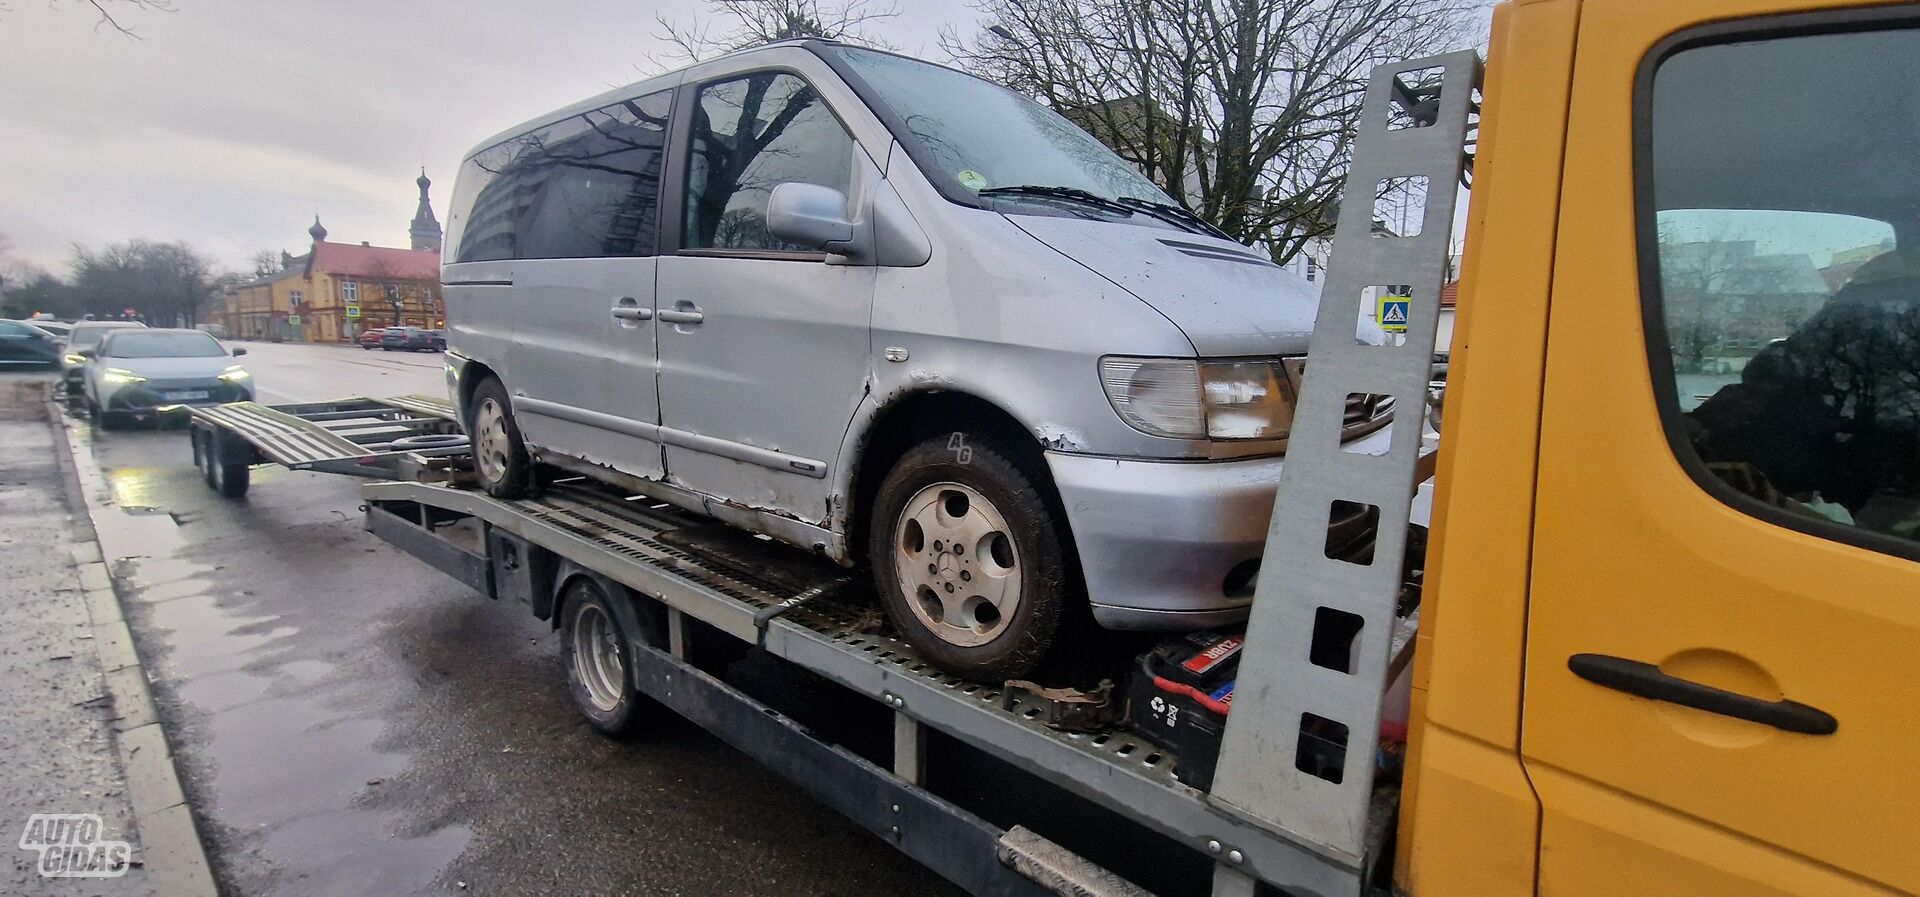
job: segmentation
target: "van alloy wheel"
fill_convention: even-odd
[[[473,445],[475,460],[484,478],[489,481],[497,481],[503,478],[509,462],[510,443],[506,428],[504,412],[499,403],[490,395],[482,400],[475,414],[475,431]]]
[[[894,526],[895,570],[908,605],[919,621],[948,643],[968,648],[995,640],[1016,616],[1022,596],[1022,570],[1012,531],[1005,516],[977,490],[957,482],[938,482],[921,488],[904,506]]]

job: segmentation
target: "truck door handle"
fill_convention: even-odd
[[[1652,664],[1613,656],[1583,653],[1570,656],[1568,668],[1582,678],[1611,689],[1775,727],[1790,732],[1814,735],[1833,734],[1837,728],[1837,721],[1833,716],[1811,706],[1788,700],[1768,701],[1668,675]]]
[[[696,307],[687,308],[664,309],[658,312],[658,320],[664,323],[683,324],[699,324],[705,319],[701,310]]]

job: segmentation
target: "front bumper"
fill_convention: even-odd
[[[1096,622],[1109,629],[1189,629],[1231,624],[1244,620],[1253,601],[1252,587],[1264,549],[1283,458],[1269,457],[1229,461],[1148,461],[1048,452],[1046,459],[1067,513]],[[1336,526],[1337,541],[1343,544],[1360,537],[1371,538],[1372,521],[1356,515]],[[1368,449],[1367,442],[1387,439],[1385,427],[1355,444],[1355,449]]]
[[[150,380],[140,383],[122,385],[105,394],[100,403],[103,410],[118,413],[151,413],[164,408],[187,405],[209,405],[252,400],[253,396],[251,382],[233,383],[217,380],[197,379],[183,380]],[[187,398],[179,394],[196,392],[206,393],[205,397]]]

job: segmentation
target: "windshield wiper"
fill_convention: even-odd
[[[1014,185],[984,188],[976,192],[981,196],[997,195],[1032,196],[1070,200],[1130,217],[1142,210],[1132,208],[1117,201],[1079,188],[1060,186],[1026,185]]]
[[[1145,211],[1159,219],[1191,230],[1196,229],[1203,234],[1224,239],[1233,239],[1202,217],[1183,206],[1134,197],[1123,196],[1116,199],[1115,203]]]

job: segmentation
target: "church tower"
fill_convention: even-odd
[[[423,168],[420,176],[416,181],[419,191],[419,200],[417,210],[410,227],[411,248],[416,251],[432,251],[437,252],[441,250],[443,233],[431,207],[429,193],[431,183]]]

